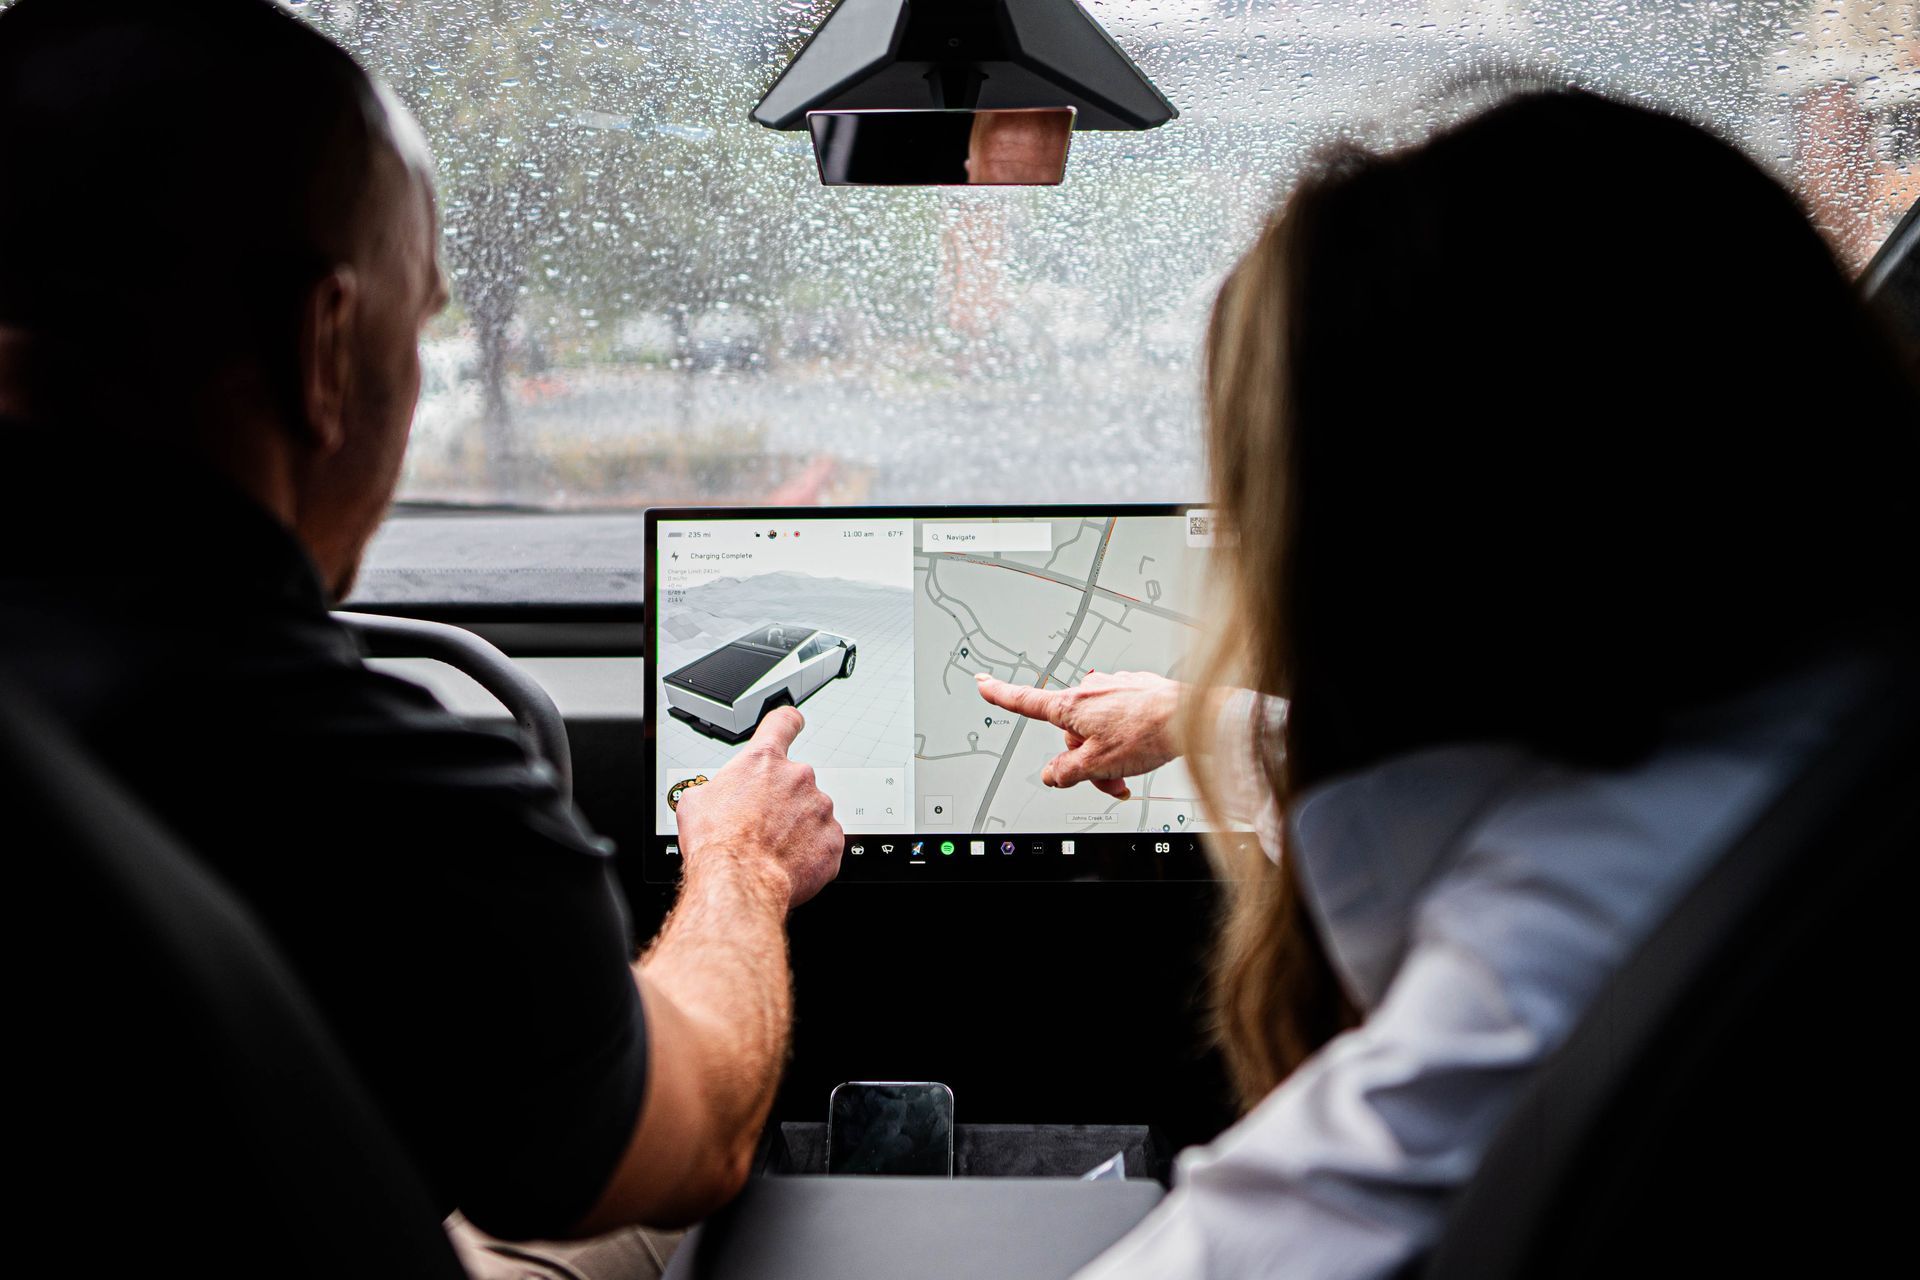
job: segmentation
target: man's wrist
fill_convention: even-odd
[[[763,853],[748,852],[735,844],[717,844],[689,850],[683,865],[683,894],[709,883],[728,885],[765,904],[783,916],[789,909],[793,891],[792,879],[777,860]]]

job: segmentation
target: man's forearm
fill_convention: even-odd
[[[647,1072],[643,1101],[631,1136],[597,1203],[575,1229],[587,1234],[631,1222],[685,1226],[727,1202],[745,1184],[788,1051],[792,1002],[784,925],[789,910],[813,896],[837,871],[844,838],[829,798],[817,788],[812,769],[786,755],[805,722],[798,711],[786,706],[767,713],[751,741],[704,785],[681,796],[676,823],[686,857],[679,900],[657,938],[632,968],[647,1026]]]
[[[781,870],[762,859],[710,848],[687,867],[678,900],[660,932],[635,967],[699,1029],[708,1065],[709,1097],[720,1136],[753,1141],[765,1121],[788,1049],[791,1020],[791,989],[784,926],[789,890]]]

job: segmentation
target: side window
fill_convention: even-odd
[[[823,653],[826,647],[825,641],[820,637],[816,637],[806,642],[800,649],[799,656],[802,662],[810,661]]]

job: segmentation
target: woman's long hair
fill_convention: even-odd
[[[1790,195],[1733,148],[1688,123],[1580,92],[1528,92],[1408,150],[1335,149],[1313,165],[1224,285],[1214,309],[1205,358],[1212,492],[1230,544],[1217,558],[1223,617],[1200,686],[1247,685],[1290,701],[1282,742],[1266,763],[1281,808],[1313,784],[1420,747],[1465,740],[1518,740],[1555,757],[1604,766],[1644,754],[1673,710],[1732,692],[1840,641],[1911,617],[1920,404],[1894,350]],[[1354,1017],[1287,871],[1252,854],[1228,866],[1229,904],[1214,967],[1217,1028],[1238,1093],[1249,1106]],[[1188,709],[1188,742],[1208,741],[1198,699]]]

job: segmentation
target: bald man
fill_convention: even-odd
[[[774,1092],[790,1031],[784,917],[835,874],[844,838],[809,770],[785,756],[802,720],[789,708],[678,811],[686,875],[671,919],[637,964],[607,853],[515,736],[469,729],[417,687],[370,671],[326,610],[345,593],[394,491],[418,391],[420,328],[444,305],[430,164],[413,123],[344,53],[266,0],[17,0],[0,22],[0,669],[68,720],[102,761],[251,904],[293,962],[442,1205],[508,1237],[581,1235],[631,1223],[685,1224],[725,1201],[741,1186]]]

